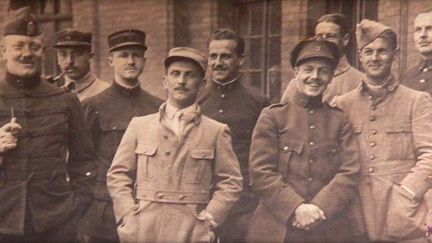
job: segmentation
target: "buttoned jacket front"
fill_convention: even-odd
[[[263,110],[255,128],[252,141],[250,161],[250,175],[253,189],[260,199],[260,204],[256,210],[248,236],[249,242],[284,242],[285,234],[290,239],[301,242],[310,240],[337,241],[349,239],[350,235],[347,207],[355,193],[359,169],[359,159],[357,151],[357,145],[353,137],[352,129],[342,111],[330,107],[326,104],[321,102],[321,97],[310,99],[296,92],[295,97],[290,97],[287,103],[273,105]],[[320,230],[305,232],[310,238],[303,237],[295,238],[290,234],[297,231],[291,227],[287,226],[291,224],[290,219],[298,206],[303,203],[314,203],[323,210],[327,218]]]
[[[185,129],[185,137],[180,141],[170,128],[163,124],[163,115],[164,105],[162,105],[159,113],[146,116],[133,118],[120,144],[107,176],[107,183],[110,194],[113,199],[115,215],[118,220],[135,205],[137,200],[173,204],[201,204],[206,205],[206,211],[213,215],[217,223],[223,222],[227,214],[239,197],[242,187],[242,179],[238,161],[232,149],[229,128],[225,125],[200,114],[199,109],[197,114]]]
[[[407,186],[417,197],[408,196],[410,208],[420,207],[418,211],[424,210],[423,206],[418,206],[419,202],[432,185],[432,133],[432,101],[430,96],[426,93],[416,91],[399,84],[397,80],[393,78],[388,81],[387,88],[387,95],[379,98],[374,98],[368,94],[366,86],[362,83],[358,88],[340,97],[337,103],[348,116],[359,141],[359,148],[361,159],[361,177],[359,188],[367,230],[371,240],[382,240],[386,241],[399,240],[408,237],[421,237],[424,233],[413,224],[409,223],[410,217],[414,215],[414,211],[398,218],[394,217],[404,211],[400,209],[393,209],[393,203],[400,204],[402,199],[392,199],[401,194],[407,195],[400,185]]]
[[[413,67],[405,72],[401,79],[401,83],[406,86],[415,90],[427,92],[432,95],[432,61],[426,62],[423,59],[419,64]]]

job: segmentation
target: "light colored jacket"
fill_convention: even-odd
[[[386,87],[387,91],[386,96],[374,99],[369,94],[366,87],[362,84],[352,91],[338,98],[337,104],[348,116],[359,142],[359,148],[361,159],[361,176],[359,189],[366,226],[370,240],[375,241],[394,241],[414,238],[424,236],[424,224],[427,211],[425,194],[432,186],[432,98],[426,93],[415,91],[399,84],[398,80],[390,79]],[[415,195],[411,195],[408,190],[412,191]]]
[[[152,232],[129,241],[148,242],[157,242],[174,240],[178,242],[189,241],[197,241],[198,239],[188,238],[194,231],[195,224],[198,211],[192,210],[188,217],[184,216],[184,211],[191,208],[186,205],[202,205],[195,209],[201,208],[214,217],[217,224],[221,224],[234,204],[239,198],[242,188],[242,178],[238,161],[232,149],[229,128],[225,125],[202,115],[198,105],[195,115],[188,117],[183,139],[179,139],[164,122],[165,103],[158,113],[142,117],[133,118],[123,137],[108,173],[107,178],[108,189],[113,200],[115,217],[121,223],[127,220],[123,217],[129,215],[131,211],[140,218],[138,231],[130,235],[138,234],[139,230]],[[163,222],[157,229],[153,228],[157,221]],[[126,222],[123,227],[135,226]],[[186,218],[191,218],[191,222],[185,223]],[[175,226],[177,230],[170,230]],[[180,205],[183,210],[177,209]],[[121,239],[120,229],[118,231]]]

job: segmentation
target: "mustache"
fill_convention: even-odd
[[[19,59],[18,61],[23,64],[33,64],[36,62],[31,58],[21,58],[23,59]]]
[[[223,71],[227,69],[225,67],[221,65],[218,65],[214,67],[213,70],[216,71]]]
[[[174,90],[179,91],[188,91],[190,90],[183,86],[178,86],[174,88]]]

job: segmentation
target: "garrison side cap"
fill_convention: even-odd
[[[108,43],[110,51],[112,51],[119,48],[129,46],[138,46],[144,48],[144,50],[147,50],[146,41],[146,33],[140,30],[136,29],[124,29],[126,30],[121,30],[113,33],[108,36]]]
[[[389,31],[393,34],[396,35],[396,33],[389,27],[378,22],[371,20],[367,19],[363,19],[358,25],[357,23],[356,35],[358,47],[359,51],[360,50],[380,36],[384,33]]]
[[[54,37],[55,41],[55,43],[54,47],[58,47],[77,46],[86,46],[91,47],[92,39],[92,33],[90,32],[83,32],[76,29],[70,28],[66,28],[56,33]]]
[[[294,48],[291,53],[290,61],[293,68],[297,66],[302,62],[308,59],[315,58],[323,58],[329,60],[334,67],[338,64],[340,56],[338,46],[334,43],[314,37],[312,38],[308,38],[300,41]]]
[[[4,28],[4,36],[11,35],[37,36],[41,34],[38,24],[31,12],[31,8],[27,6],[10,12],[5,21],[3,26]]]
[[[202,69],[203,73],[207,72],[206,71],[207,65],[207,60],[206,55],[202,52],[196,49],[188,47],[175,47],[170,50],[167,57],[166,57],[164,62],[165,66],[165,68],[168,68],[170,64],[172,64],[174,61],[183,59],[187,59],[195,63]]]

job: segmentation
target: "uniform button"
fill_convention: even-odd
[[[371,110],[376,110],[376,106],[371,106]]]
[[[220,110],[217,112],[222,113],[225,111],[223,109],[218,109]]]
[[[375,156],[374,155],[370,155],[370,159],[373,160],[375,159]]]
[[[375,116],[371,116],[370,115],[369,120],[373,122],[374,120],[375,122],[376,118]]]
[[[116,130],[118,128],[115,126],[111,129]]]
[[[181,200],[185,199],[187,197],[183,195],[179,195],[178,198]]]
[[[309,142],[309,144],[310,146],[314,146],[315,145],[314,142],[310,141],[312,142]]]
[[[225,98],[227,96],[225,94],[221,94],[220,96],[221,98]]]
[[[168,157],[171,153],[170,151],[166,151],[165,153]]]
[[[162,136],[165,138],[163,139],[168,139],[168,136],[166,135]]]
[[[368,97],[371,101],[373,98],[372,96],[368,96]]]
[[[371,131],[372,136],[373,135],[377,134],[377,130],[373,129]]]
[[[166,167],[170,168],[172,167],[172,166],[171,164]]]
[[[427,67],[422,70],[424,72],[430,71],[429,70],[429,69]]]
[[[315,129],[315,125],[311,125],[310,128],[310,129],[314,130]]]
[[[336,153],[338,151],[334,148],[332,149],[331,150],[332,153]]]
[[[289,147],[288,146],[284,146],[283,149],[284,151],[288,151]]]
[[[311,164],[315,161],[313,159],[309,159],[308,163],[309,162]]]
[[[421,79],[420,78],[419,83],[425,83],[427,81],[425,79]]]
[[[310,182],[313,180],[310,176],[308,179],[309,183]]]
[[[93,173],[89,172],[88,172],[84,175],[89,176]]]
[[[373,168],[369,168],[368,170],[369,172],[373,172],[375,170]]]
[[[314,114],[314,110],[309,110],[309,114]]]
[[[375,147],[376,145],[376,143],[375,142],[371,142],[370,145],[371,147]]]
[[[161,199],[166,195],[160,193],[160,194],[157,195],[158,198]]]

